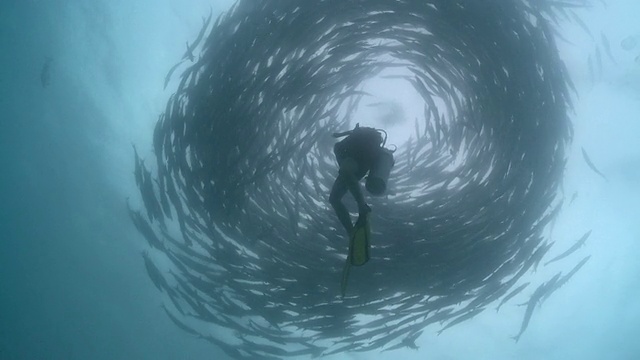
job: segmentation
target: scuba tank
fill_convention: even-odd
[[[377,196],[383,195],[387,187],[387,183],[391,170],[395,163],[392,150],[382,147],[377,151],[380,151],[367,177],[365,187],[370,194]]]
[[[391,170],[395,163],[392,151],[384,147],[388,136],[384,130],[367,127],[360,127],[358,122],[353,130],[332,134],[335,138],[351,136],[343,141],[347,141],[351,140],[373,154],[369,172],[366,181],[365,187],[369,193],[375,196],[382,196],[386,190],[387,183]],[[381,134],[384,133],[384,140]]]

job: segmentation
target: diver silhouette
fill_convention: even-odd
[[[362,127],[357,124],[353,130],[332,134],[336,138],[346,137],[334,145],[334,151],[339,167],[339,173],[332,187],[329,200],[338,218],[350,237],[354,234],[354,227],[348,210],[342,202],[342,198],[349,191],[357,202],[359,215],[356,225],[361,224],[367,219],[367,215],[372,211],[366,201],[360,186],[360,180],[369,173],[366,182],[366,190],[373,195],[382,195],[386,189],[386,182],[394,162],[392,152],[383,147],[386,142],[386,131],[367,127]],[[381,133],[385,134],[384,140]]]

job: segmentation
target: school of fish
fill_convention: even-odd
[[[135,178],[146,213],[129,208],[132,221],[151,247],[143,254],[145,268],[154,285],[166,295],[164,309],[171,320],[184,331],[214,343],[233,358],[270,359],[304,355],[315,357],[344,352],[414,348],[421,333],[434,335],[476,316],[492,305],[499,307],[528,288],[527,279],[554,245],[544,234],[565,202],[559,190],[572,136],[570,117],[572,83],[557,52],[555,30],[560,13],[586,5],[584,0],[522,0],[488,1],[466,0],[369,0],[263,1],[241,0],[215,20],[209,15],[195,41],[188,43],[184,58],[169,71],[164,87],[181,71],[177,87],[159,118],[153,134],[154,165],[145,164],[135,147]],[[346,296],[340,297],[340,278],[349,243],[327,199],[338,170],[332,151],[334,132],[345,130],[351,116],[368,94],[359,85],[391,67],[407,70],[400,76],[424,98],[424,118],[416,120],[411,140],[398,146],[386,196],[370,198],[373,233],[370,262],[352,270]],[[559,273],[538,287],[531,295],[517,340],[524,333],[535,307],[568,280],[588,260],[587,256],[567,276]],[[570,256],[587,240],[588,232],[573,247],[546,263]]]

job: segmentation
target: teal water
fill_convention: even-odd
[[[225,359],[223,353],[208,343],[188,335],[173,325],[161,309],[162,299],[145,272],[140,253],[147,248],[126,214],[125,198],[139,206],[133,181],[132,143],[136,143],[143,157],[151,158],[151,129],[172,90],[162,91],[165,73],[184,53],[184,41],[195,37],[210,6],[204,1],[179,2],[175,1],[4,1],[0,3],[0,262],[0,359]],[[421,350],[337,355],[335,359],[490,359],[637,359],[640,355],[636,335],[640,330],[640,287],[638,257],[640,234],[640,147],[637,138],[640,128],[640,45],[631,46],[630,37],[640,43],[640,26],[633,15],[640,13],[637,3],[629,0],[597,4],[581,13],[591,35],[580,26],[568,24],[561,33],[574,44],[561,43],[561,56],[566,61],[578,90],[574,116],[575,136],[565,183],[567,197],[578,193],[573,205],[564,210],[552,235],[560,249],[567,247],[588,228],[594,231],[580,255],[592,254],[592,259],[573,279],[536,310],[528,330],[516,345],[509,337],[518,333],[524,310],[514,304],[526,301],[526,296],[506,306],[497,314],[491,310],[436,337],[437,328],[426,331],[417,342]],[[607,175],[608,183],[590,170],[581,157],[583,147],[600,170]],[[48,57],[52,59],[49,86],[41,86],[41,70]],[[215,14],[229,6],[229,0],[213,4]],[[609,42],[613,60],[605,54],[603,35]],[[576,255],[565,266],[569,268],[582,257]]]

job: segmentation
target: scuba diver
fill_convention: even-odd
[[[386,131],[367,127],[361,127],[357,123],[353,130],[332,134],[336,138],[346,137],[335,144],[334,151],[339,167],[339,173],[332,187],[329,200],[339,220],[347,232],[350,239],[349,259],[353,265],[361,265],[367,262],[369,258],[368,254],[370,231],[368,218],[371,209],[366,202],[359,182],[368,173],[366,184],[367,191],[373,195],[382,195],[386,189],[386,182],[394,162],[392,152],[384,147],[386,140]],[[359,215],[355,225],[351,222],[351,215],[341,200],[348,190],[357,202]],[[384,140],[381,133],[385,134]]]

